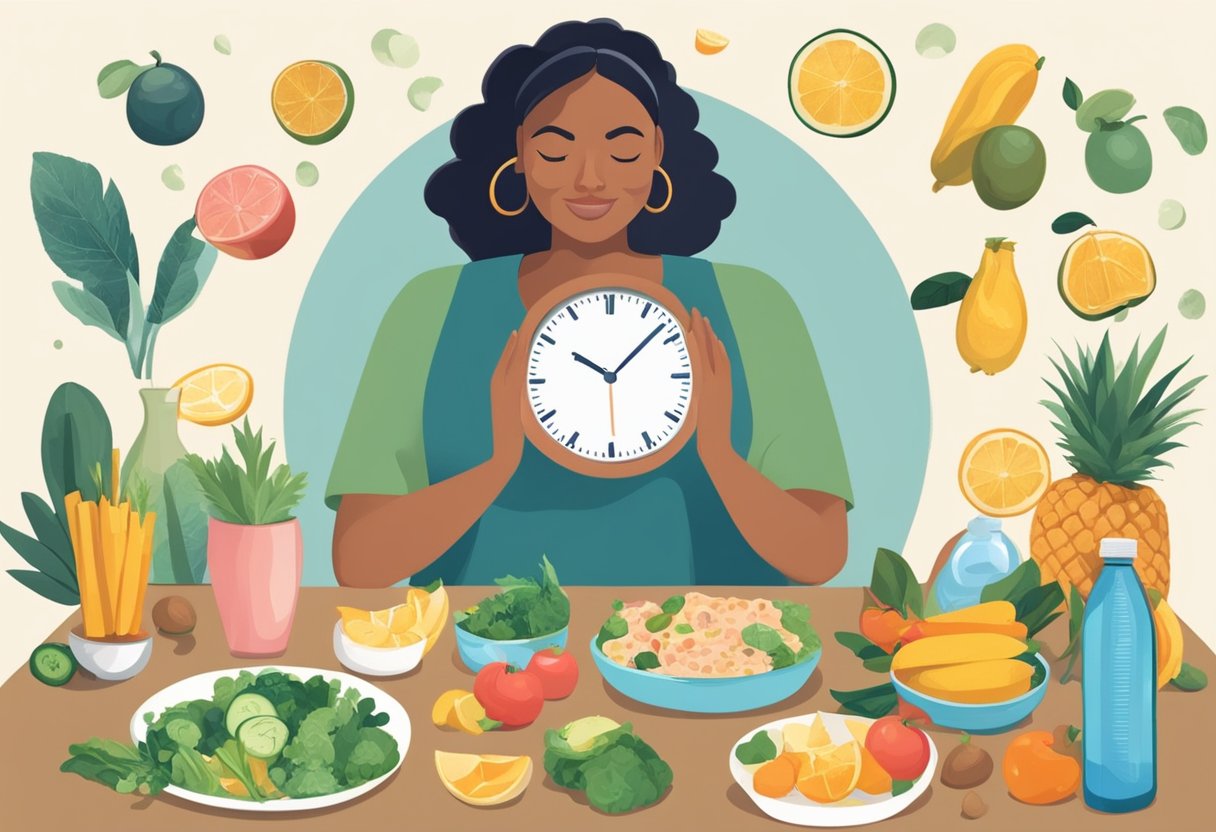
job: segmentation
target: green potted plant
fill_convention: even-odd
[[[207,544],[207,561],[217,605],[230,652],[238,657],[280,656],[286,649],[297,603],[302,571],[302,539],[299,521],[290,514],[303,498],[306,474],[293,474],[285,462],[270,471],[275,442],[263,449],[262,429],[254,433],[246,416],[241,429],[233,425],[234,441],[244,466],[238,464],[225,446],[219,458],[207,461],[192,453],[183,460],[194,474],[210,509]]]

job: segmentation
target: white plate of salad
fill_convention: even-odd
[[[75,746],[65,768],[95,780],[107,765],[120,778],[116,790],[155,793],[161,789],[182,799],[217,808],[261,812],[303,811],[339,805],[375,789],[399,768],[412,738],[410,720],[402,706],[386,692],[362,679],[332,670],[287,666],[239,668],[209,672],[186,678],[154,694],[136,710],[129,725],[138,758],[126,773],[111,757],[126,746],[102,740]]]

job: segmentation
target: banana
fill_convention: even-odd
[[[1028,663],[1014,659],[1000,659],[906,671],[896,674],[906,685],[929,696],[954,702],[973,704],[1001,702],[1026,693],[1030,688],[1033,667]]]
[[[974,605],[949,612],[927,617],[924,621],[928,623],[945,623],[1012,624],[1016,622],[1016,610],[1013,604],[1006,600],[997,600]]]
[[[936,192],[945,187],[965,184],[972,180],[972,159],[977,145],[984,132],[995,126],[1013,124],[1023,111],[1034,93],[1043,59],[1030,47],[1019,43],[999,47],[986,55],[978,62],[966,79],[953,105],[931,159],[931,170],[935,178],[932,190]]]
[[[926,637],[907,644],[895,653],[891,663],[892,671],[914,670],[942,665],[954,665],[1002,659],[1011,659],[1027,651],[1026,642],[1007,635],[987,633],[967,633]]]
[[[1183,659],[1183,636],[1180,623],[1176,615],[1166,600],[1162,598],[1154,609],[1154,618],[1157,644],[1158,666],[1158,689],[1162,688],[1180,672]]]

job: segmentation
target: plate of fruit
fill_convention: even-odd
[[[938,761],[937,749],[926,733],[895,716],[872,720],[838,713],[819,712],[769,722],[741,738],[731,750],[729,764],[733,778],[760,810],[776,820],[800,826],[843,827],[874,823],[894,816],[911,806],[930,786]]]
[[[444,586],[438,585],[430,589],[410,587],[405,602],[380,610],[367,610],[343,606],[337,608],[340,618],[333,630],[333,647],[336,656],[345,667],[363,675],[378,676],[396,676],[413,670],[433,647],[442,632],[449,614],[449,601]]]

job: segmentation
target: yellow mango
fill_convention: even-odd
[[[934,623],[973,623],[996,624],[1013,624],[1016,619],[1016,611],[1014,605],[1005,599],[978,604],[949,612],[927,617],[924,621]]]
[[[956,343],[960,355],[974,373],[982,371],[989,376],[1010,368],[1018,356],[1025,340],[1028,324],[1027,308],[1021,286],[1014,267],[1013,254],[1014,243],[1003,238],[990,238],[986,241],[980,266],[961,303],[956,324]]]
[[[893,657],[891,667],[895,671],[1005,659],[1011,659],[1027,651],[1025,642],[1007,635],[984,633],[967,633],[926,637],[904,645]]]
[[[931,158],[931,170],[935,178],[934,193],[946,186],[961,185],[971,181],[973,157],[980,138],[989,129],[996,126],[1013,124],[1026,107],[1034,92],[1043,60],[1031,47],[1019,43],[999,47],[981,58],[966,79],[952,107]]]
[[[1024,662],[1013,659],[1000,659],[910,670],[896,675],[902,682],[915,690],[933,697],[959,703],[980,704],[1000,702],[1020,696],[1029,690],[1034,667]]]

